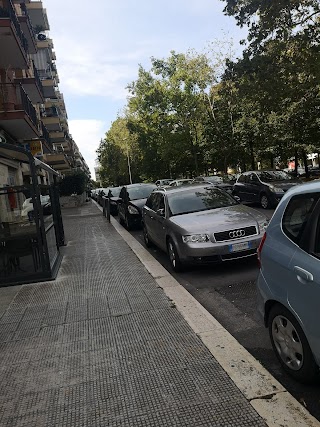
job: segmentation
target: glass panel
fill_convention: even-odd
[[[56,241],[55,229],[53,226],[47,231],[46,236],[48,249],[50,264],[51,268],[52,268],[56,260],[56,258],[58,254],[57,244]]]
[[[20,190],[10,187],[4,189],[0,189],[0,279],[6,278],[13,278],[37,272],[40,268],[39,249],[36,224],[30,213],[33,212],[33,201],[28,197],[30,194],[28,187]]]

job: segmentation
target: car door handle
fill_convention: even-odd
[[[313,280],[313,276],[311,273],[304,269],[298,266],[294,266],[294,271],[297,275],[297,277],[300,282],[304,284],[306,284],[306,282],[312,282]]]

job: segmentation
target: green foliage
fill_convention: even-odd
[[[73,194],[81,195],[84,191],[86,191],[88,180],[88,179],[87,175],[83,172],[78,172],[74,174],[66,176],[59,182],[59,187],[60,195],[63,196],[69,196]]]

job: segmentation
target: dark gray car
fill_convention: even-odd
[[[275,207],[288,189],[301,183],[285,172],[278,170],[261,170],[259,171],[250,171],[242,173],[238,178],[236,183],[234,185],[233,194],[239,197],[243,202],[260,203],[261,207],[265,209]]]
[[[230,194],[211,185],[194,185],[183,187],[155,190],[149,197],[142,211],[142,217],[145,243],[148,247],[152,242],[163,250],[168,252],[172,268],[176,271],[182,270],[184,264],[207,263],[226,261],[255,255],[267,222],[266,216],[249,207],[243,205],[236,201]]]

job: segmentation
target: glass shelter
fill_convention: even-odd
[[[8,144],[0,143],[0,286],[33,282],[54,279],[57,273],[61,260],[60,247],[64,245],[64,235],[57,183],[58,173],[41,161],[33,157],[31,153],[22,148]]]

